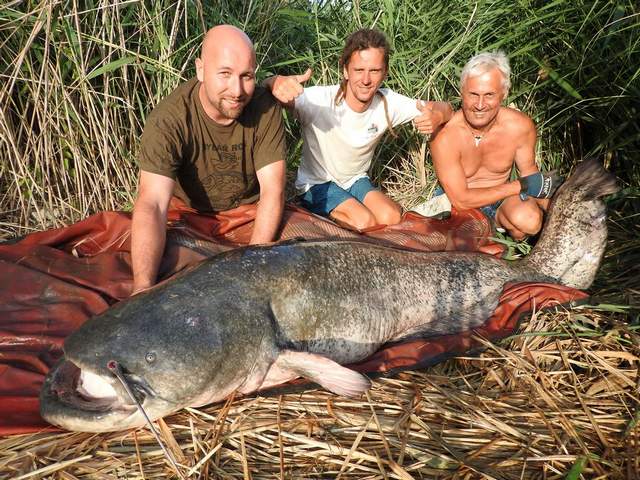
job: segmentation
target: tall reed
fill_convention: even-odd
[[[315,72],[310,84],[338,82],[337,60],[345,37],[358,27],[376,27],[387,33],[394,48],[387,86],[407,95],[457,102],[459,69],[477,51],[503,49],[511,57],[515,83],[508,101],[533,117],[539,126],[539,160],[544,168],[567,169],[573,157],[593,154],[604,156],[619,176],[636,187],[640,173],[636,161],[640,143],[638,115],[640,29],[638,6],[633,2],[581,1],[571,2],[445,1],[373,0],[347,1],[255,0],[251,2],[163,0],[157,2],[88,0],[6,1],[0,8],[0,229],[3,236],[68,224],[99,210],[129,208],[135,193],[137,145],[146,117],[156,103],[179,83],[193,75],[203,30],[216,23],[232,23],[244,29],[254,40],[258,54],[259,78],[275,73],[299,73],[311,65]],[[422,139],[406,129],[398,140],[389,139],[379,149],[373,174],[376,179],[395,182],[396,193],[407,205],[424,193],[428,185],[420,185]],[[294,169],[300,150],[298,126],[288,117],[290,167]],[[429,174],[428,149],[424,150]]]

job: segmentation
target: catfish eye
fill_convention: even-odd
[[[147,363],[154,363],[156,359],[156,354],[153,352],[147,352],[145,356],[145,359]]]

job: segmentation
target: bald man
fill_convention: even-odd
[[[196,59],[196,77],[180,85],[154,109],[147,119],[142,137],[138,159],[140,170],[138,193],[133,212],[131,250],[134,281],[133,294],[148,288],[156,283],[160,261],[165,247],[167,213],[171,199],[174,195],[199,212],[222,211],[259,200],[251,240],[255,244],[273,241],[277,234],[284,207],[285,163],[285,147],[281,108],[268,91],[255,85],[256,56],[252,43],[244,32],[227,24],[211,28],[205,35],[200,58]]]

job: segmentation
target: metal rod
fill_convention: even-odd
[[[114,360],[110,360],[107,364],[107,368],[115,375],[122,384],[127,393],[135,404],[138,409],[143,416],[156,440],[164,453],[180,478],[186,480],[186,477],[182,474],[172,453],[166,448],[152,422],[141,404],[135,396],[123,374],[120,364]]]

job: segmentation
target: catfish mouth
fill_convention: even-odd
[[[60,402],[72,408],[78,408],[86,411],[105,412],[112,410],[135,408],[135,404],[131,401],[123,401],[123,397],[115,390],[111,384],[98,375],[92,373],[87,370],[83,370],[71,361],[66,360],[55,371],[51,385],[51,392],[58,397]],[[144,394],[138,399],[141,403],[144,399]]]
[[[88,369],[84,369],[68,359],[63,359],[47,375],[40,396],[40,409],[42,417],[49,422],[64,429],[90,432],[111,431],[140,426],[146,422],[134,402],[114,375],[109,373],[97,374]],[[153,405],[155,398],[151,389],[143,380],[133,375],[125,373],[125,378],[131,390],[140,404],[154,411]]]

